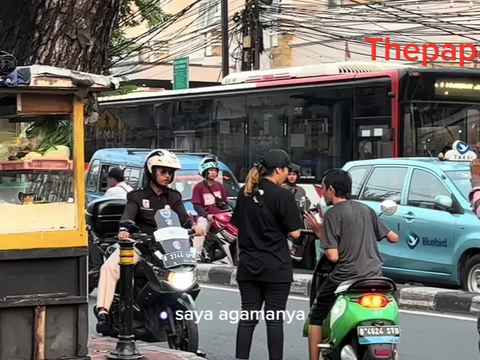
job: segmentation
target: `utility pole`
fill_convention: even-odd
[[[222,76],[223,78],[229,75],[229,50],[228,21],[229,23],[228,14],[228,0],[221,0],[221,17],[222,39]]]
[[[254,0],[253,14],[254,34],[254,49],[253,70],[260,70],[260,61],[261,45],[263,33],[261,28],[260,17],[260,9],[258,0]]]
[[[241,71],[250,71],[252,66],[253,58],[253,51],[252,47],[253,43],[253,39],[252,6],[252,2],[255,0],[246,0],[245,9],[242,20],[243,22],[243,45],[242,64]]]
[[[260,55],[263,50],[263,34],[260,19],[260,11],[259,0],[246,0],[245,10],[243,14],[243,46],[242,67],[242,71],[256,70],[260,69]]]

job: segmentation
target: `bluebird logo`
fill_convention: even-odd
[[[464,155],[469,151],[470,151],[470,145],[464,142],[458,141],[456,145],[456,150],[460,155]]]
[[[414,233],[409,231],[406,235],[406,240],[407,244],[410,249],[414,249],[419,243],[420,242],[420,238]]]

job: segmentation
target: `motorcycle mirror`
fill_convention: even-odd
[[[383,214],[389,216],[394,215],[396,212],[398,207],[395,201],[391,200],[384,200],[381,204],[381,212],[380,216]]]

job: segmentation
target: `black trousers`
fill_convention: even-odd
[[[269,360],[283,360],[284,336],[283,325],[286,306],[290,289],[291,283],[244,282],[243,280],[238,282],[241,298],[242,313],[238,325],[236,341],[236,359],[249,359],[253,335],[256,326],[261,319],[265,319],[267,327],[267,339],[269,356]],[[265,305],[263,312],[260,312],[264,303]]]

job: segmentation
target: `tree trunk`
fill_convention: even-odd
[[[0,0],[0,49],[13,54],[17,59],[19,65],[46,65],[93,73],[100,74],[107,59],[107,51],[110,43],[112,32],[117,25],[121,6],[125,0]]]

